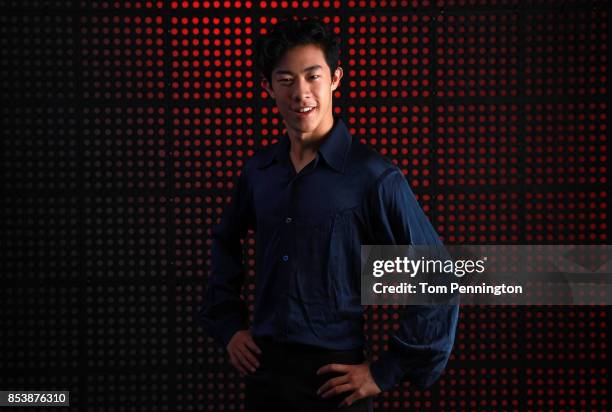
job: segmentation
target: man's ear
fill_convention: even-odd
[[[261,85],[268,93],[273,99],[274,97],[275,99],[273,90],[270,84],[266,78],[262,76],[261,81]]]
[[[343,74],[343,70],[339,65],[336,69],[332,78],[332,91],[335,91],[339,85],[340,83],[340,79],[342,78]]]

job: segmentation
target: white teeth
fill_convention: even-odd
[[[308,112],[314,109],[314,107],[307,107],[309,108],[304,108],[299,110],[299,112],[303,113]]]

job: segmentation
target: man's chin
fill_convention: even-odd
[[[306,133],[311,133],[315,130],[314,123],[316,122],[308,121],[293,121],[289,122],[285,122],[285,126],[297,132]]]

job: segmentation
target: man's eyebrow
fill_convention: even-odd
[[[314,65],[304,69],[302,72],[306,72],[317,69],[321,69],[324,68],[320,65]],[[279,69],[274,72],[276,74],[288,74],[292,75],[293,74],[292,72],[288,70]]]

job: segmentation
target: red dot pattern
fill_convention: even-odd
[[[5,234],[3,276],[11,282],[3,291],[2,341],[9,344],[2,361],[1,388],[70,388],[72,403],[81,409],[110,410],[133,404],[151,410],[243,410],[245,385],[230,365],[224,349],[203,334],[196,321],[210,271],[212,229],[229,200],[242,166],[258,149],[276,143],[285,130],[277,108],[255,78],[251,46],[257,36],[270,30],[281,14],[298,10],[322,16],[342,38],[340,61],[345,75],[334,95],[334,113],[343,117],[355,138],[381,152],[401,169],[428,217],[446,244],[575,244],[608,242],[607,38],[609,9],[604,2],[538,0],[284,1],[5,1],[0,16],[0,81],[11,104],[1,107],[4,145],[3,180],[11,195],[1,198]],[[607,410],[608,310],[600,307],[463,307],[451,360],[437,385],[421,392],[405,382],[375,398],[375,410]],[[398,327],[400,306],[368,307],[364,326],[376,360]],[[255,240],[251,231],[243,241],[246,280],[241,294],[253,319],[255,278]]]
[[[344,60],[348,70],[349,79],[345,88],[348,92],[348,97],[352,99],[369,98],[407,98],[428,97],[431,93],[431,55],[432,39],[431,16],[415,14],[411,16],[374,16],[364,15],[348,17],[347,41],[348,45],[347,56]]]
[[[525,32],[525,72],[526,96],[553,96],[561,94],[573,96],[607,95],[607,31],[608,9],[600,10],[581,10],[571,14],[555,12],[527,14]]]
[[[252,38],[253,30],[251,17],[238,17],[212,18],[196,16],[192,17],[170,17],[171,50],[172,61],[171,68],[171,87],[173,100],[184,99],[252,99],[254,87],[251,58],[253,42]]]
[[[449,14],[436,16],[437,21],[436,28],[436,94],[441,97],[514,97],[518,95],[518,52],[519,40],[518,13],[457,15]]]
[[[607,102],[594,102],[527,104],[525,108],[526,114],[525,141],[526,184],[607,184],[608,157],[607,159]]]
[[[439,105],[436,109],[436,150],[435,154],[437,170],[436,182],[438,186],[480,186],[495,187],[518,184],[521,179],[522,172],[519,165],[520,147],[518,135],[519,108],[517,104],[472,104],[460,105]]]
[[[81,50],[82,80],[82,97],[86,99],[140,99],[153,100],[165,98],[164,39],[163,18],[159,16],[84,15],[79,18],[79,41]]]

